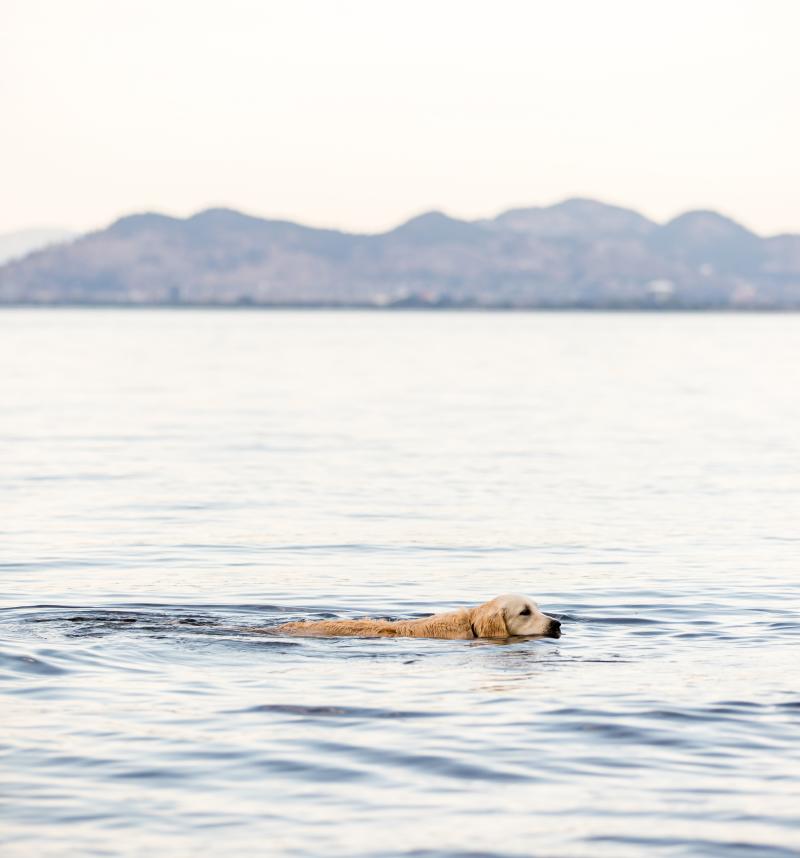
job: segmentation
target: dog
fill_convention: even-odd
[[[522,595],[506,594],[474,608],[433,615],[419,619],[394,621],[370,619],[307,621],[285,623],[267,631],[300,636],[410,637],[451,639],[504,638],[522,636],[539,636],[560,637],[560,621],[541,612],[535,602]]]

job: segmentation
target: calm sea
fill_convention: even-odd
[[[795,856],[800,854],[800,315],[295,312],[43,309],[0,311],[0,837],[3,857],[236,855],[337,856]],[[563,638],[518,642],[326,639],[283,639],[254,631],[285,619],[364,615],[410,617],[480,602],[509,590],[527,593],[563,622]]]

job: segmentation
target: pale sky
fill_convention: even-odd
[[[101,227],[129,212],[151,210],[182,216],[210,206],[228,206],[259,215],[359,231],[381,231],[425,210],[440,209],[459,218],[489,217],[510,207],[549,204],[570,196],[588,196],[631,207],[662,221],[690,208],[715,208],[763,234],[800,229],[800,0],[283,0],[0,0],[0,232],[35,226],[59,226],[79,230]]]

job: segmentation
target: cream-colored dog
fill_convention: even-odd
[[[369,619],[290,622],[267,631],[303,636],[412,637],[455,639],[500,638],[543,635],[559,638],[561,623],[556,619],[542,613],[531,599],[521,595],[510,594],[500,596],[478,607],[434,615],[415,620],[395,621]]]

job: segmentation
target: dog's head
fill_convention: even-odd
[[[534,601],[525,596],[514,594],[506,594],[498,597],[471,610],[471,621],[473,629],[477,636],[483,638],[502,638],[514,636],[523,636],[546,635],[559,638],[561,622],[542,613]]]

